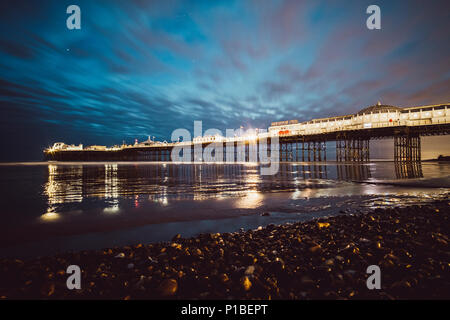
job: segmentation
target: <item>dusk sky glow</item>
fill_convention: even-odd
[[[403,107],[448,102],[450,98],[450,9],[449,1],[146,1],[142,0],[114,1],[36,1],[2,0],[0,6],[0,96],[1,148],[12,152],[2,153],[2,160],[39,160],[42,156],[42,149],[55,142],[114,145],[154,136],[160,140],[169,140],[173,129],[184,128],[192,131],[194,120],[203,120],[203,129],[218,128],[224,132],[226,128],[252,127],[267,128],[272,121],[295,119],[302,120],[354,113],[377,102]],[[382,30],[367,30],[366,25],[366,9],[371,3],[381,7]],[[66,25],[66,7],[76,3],[81,9],[81,30],[67,30]]]

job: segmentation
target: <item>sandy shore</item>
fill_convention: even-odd
[[[450,202],[440,201],[432,204],[385,210],[378,209],[368,214],[344,215],[302,223],[266,227],[242,232],[218,234],[203,234],[193,238],[183,239],[178,235],[169,243],[141,244],[98,251],[85,251],[35,259],[28,261],[0,259],[0,297],[4,299],[224,299],[405,299],[413,298],[434,299],[450,299],[450,277],[449,224]],[[79,265],[82,271],[82,290],[68,290],[66,286],[66,268],[70,265]],[[381,290],[369,290],[366,285],[366,270],[369,265],[378,265],[381,270]]]

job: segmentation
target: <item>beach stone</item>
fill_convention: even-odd
[[[41,290],[41,294],[44,296],[48,297],[52,296],[55,292],[55,284],[52,282],[48,283],[46,283],[42,286]]]
[[[219,278],[222,283],[226,283],[230,280],[227,274],[225,273],[223,273],[219,275]]]
[[[322,249],[320,245],[316,245],[311,247],[310,246],[309,251],[312,253],[321,253]]]
[[[178,284],[177,280],[170,278],[172,279],[166,279],[161,282],[158,288],[159,293],[163,296],[167,297],[175,295],[178,289]]]
[[[325,261],[325,264],[329,266],[332,265],[334,265],[334,259],[329,259]]]
[[[158,262],[158,260],[156,259],[151,258],[153,257],[148,256],[147,259],[153,264],[157,264]]]
[[[173,242],[171,245],[171,247],[177,249],[177,250],[181,250],[182,249],[182,245],[178,243]]]
[[[253,275],[253,274],[255,270],[255,266],[252,265],[248,267],[247,268],[245,272],[245,274],[249,276]]]
[[[240,282],[242,286],[245,291],[249,291],[250,290],[252,286],[252,282],[250,280],[247,276],[245,276],[241,278]]]
[[[330,225],[330,223],[326,222],[318,222],[317,225],[319,229],[326,228],[328,228]]]
[[[180,238],[181,240],[181,234],[177,234],[170,240],[173,242],[175,242],[179,240]]]

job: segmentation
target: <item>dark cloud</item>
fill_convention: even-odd
[[[3,0],[0,5],[0,98],[1,148],[11,150],[2,160],[41,159],[41,148],[56,141],[75,143],[111,145],[151,135],[167,141],[176,127],[192,130],[193,120],[203,120],[203,128],[237,128],[241,125],[266,128],[271,121],[289,119],[308,120],[312,118],[352,113],[378,101],[402,106],[448,102],[450,71],[448,32],[450,26],[446,1],[433,1],[424,6],[422,1],[378,1],[382,11],[382,30],[370,31],[365,27],[367,1],[202,1],[80,0],[76,2],[82,9],[82,30],[69,31],[65,26],[67,2],[59,1]]]

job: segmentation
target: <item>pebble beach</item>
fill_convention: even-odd
[[[347,214],[300,223],[270,225],[253,230],[219,234],[203,234],[186,239],[176,234],[170,242],[146,244],[137,244],[94,251],[70,252],[49,257],[41,257],[29,260],[9,259],[0,259],[0,299],[248,299],[450,299],[450,253],[449,249],[450,205],[449,201],[437,201],[430,204],[409,206],[401,208],[377,209],[365,214]],[[65,272],[69,265],[78,265],[81,269],[81,289],[69,290],[65,284],[69,275]],[[381,271],[381,289],[369,290],[366,285],[367,275],[366,270],[369,265],[378,265]]]

